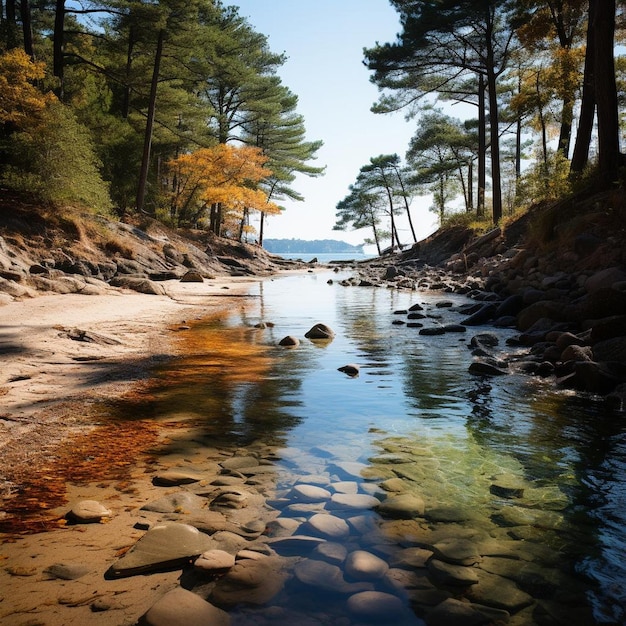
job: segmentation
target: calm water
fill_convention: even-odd
[[[394,313],[419,301],[427,314],[447,323],[461,321],[456,308],[436,308],[436,302],[445,299],[461,305],[467,300],[447,294],[338,286],[336,274],[323,273],[264,281],[252,288],[249,298],[235,304],[229,319],[206,322],[193,330],[200,346],[212,342],[212,349],[176,363],[161,374],[171,382],[158,412],[207,421],[206,429],[221,442],[241,446],[263,441],[278,446],[282,464],[289,476],[323,474],[331,461],[360,461],[382,475],[394,470],[412,475],[413,484],[426,503],[427,511],[453,513],[465,528],[481,529],[496,539],[511,540],[538,556],[532,560],[554,587],[545,600],[554,615],[541,624],[626,624],[626,424],[605,412],[600,402],[554,391],[551,385],[519,374],[494,379],[468,375],[472,356],[468,346],[471,336],[488,328],[431,337],[421,336],[417,328],[393,325]],[[524,498],[515,501],[492,493],[491,485],[498,475],[524,484]],[[333,327],[337,335],[330,344],[304,340],[304,333],[318,321]],[[298,349],[277,348],[278,341],[288,333],[302,339]],[[347,377],[336,369],[351,362],[362,368],[357,378]],[[274,323],[272,328],[253,329],[260,320]],[[212,367],[211,358],[221,351],[220,367]],[[509,331],[499,331],[502,350]],[[433,318],[421,321],[427,326],[436,323]],[[592,612],[591,622],[579,616]]]

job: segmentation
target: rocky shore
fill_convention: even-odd
[[[470,626],[508,623],[513,626],[582,626],[593,621],[577,578],[569,573],[561,534],[568,529],[562,495],[525,481],[514,473],[498,474],[487,458],[470,486],[495,507],[487,517],[461,506],[440,506],[441,489],[450,486],[434,450],[422,449],[381,432],[381,451],[368,465],[341,460],[336,450],[294,450],[260,442],[238,450],[219,446],[191,426],[168,424],[148,433],[133,432],[139,452],[121,448],[129,433],[107,433],[109,446],[118,447],[119,466],[95,481],[81,476],[78,459],[57,454],[58,440],[42,441],[43,453],[66,464],[67,502],[48,511],[57,528],[34,534],[4,533],[0,553],[0,621],[17,626],[83,624],[127,626],[322,624],[357,626],[367,623],[424,626]],[[254,248],[201,240],[195,246],[169,233],[120,225],[134,243],[105,259],[82,240],[81,247],[48,247],[45,255],[6,233],[0,241],[1,315],[27,303],[41,326],[14,321],[5,328],[23,327],[35,343],[4,334],[2,350],[16,368],[2,384],[7,402],[22,396],[37,379],[47,390],[43,404],[33,396],[3,413],[4,458],[19,437],[36,439],[39,428],[57,429],[71,417],[67,437],[96,438],[100,425],[73,414],[78,403],[60,412],[58,402],[66,394],[104,397],[121,382],[137,381],[154,361],[155,347],[163,358],[174,356],[170,335],[188,327],[188,320],[207,313],[210,298],[224,306],[224,288],[248,280],[286,270],[307,271],[311,266],[281,261]],[[394,323],[412,326],[425,337],[476,330],[470,343],[475,357],[469,373],[479,376],[502,376],[519,371],[553,380],[555,385],[603,397],[610,412],[624,412],[626,397],[626,278],[623,247],[588,228],[571,239],[571,248],[545,252],[497,229],[476,240],[446,239],[454,250],[431,240],[400,254],[353,265],[353,277],[341,282],[346,287],[440,291],[439,308],[451,307],[444,294],[467,294],[474,302],[456,311],[459,323],[442,323],[419,303],[396,313]],[[34,305],[56,298],[113,303],[99,325],[71,317],[61,328]],[[115,358],[126,365],[115,382],[94,375],[94,364]],[[509,347],[499,345],[489,326],[517,329]],[[58,375],[54,389],[46,372],[37,372],[43,354],[48,368]],[[146,298],[159,303],[156,307],[122,309]],[[51,411],[47,427],[39,420],[45,407]],[[137,338],[137,326],[149,322],[149,330]],[[536,539],[548,536],[550,548]],[[43,457],[27,457],[34,466]]]
[[[447,255],[445,246],[435,240],[424,242],[401,254],[364,263],[357,268],[353,277],[343,283],[352,286],[383,286],[402,289],[425,289],[466,295],[476,302],[464,308],[460,326],[465,327],[490,326],[516,329],[520,333],[509,341],[510,346],[527,348],[525,352],[507,356],[506,351],[484,342],[475,349],[476,361],[469,370],[476,374],[497,376],[521,370],[529,374],[553,379],[558,387],[605,397],[607,409],[623,413],[626,409],[626,240],[622,229],[602,237],[589,228],[566,240],[559,248],[542,251],[527,243],[527,236],[522,236],[513,243],[507,240],[509,234],[498,228],[477,239],[456,241],[462,250]],[[456,330],[431,326],[420,331],[423,335]],[[408,311],[410,323],[419,324],[419,312]]]

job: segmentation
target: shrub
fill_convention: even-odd
[[[2,183],[16,190],[34,193],[43,200],[61,204],[81,204],[100,212],[107,212],[112,207],[107,186],[97,170],[99,165],[88,130],[78,122],[69,108],[57,101],[49,104],[40,115],[40,124],[32,128],[23,128],[11,134],[7,140],[12,161],[4,170],[0,179]]]

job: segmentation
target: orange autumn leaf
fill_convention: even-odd
[[[194,197],[206,206],[213,204],[220,204],[226,209],[242,214],[244,210],[256,210],[268,213],[280,213],[280,207],[268,201],[267,194],[257,187],[258,183],[273,173],[265,166],[267,159],[259,148],[248,146],[233,146],[229,144],[219,144],[213,147],[201,149],[189,154],[181,155],[169,163],[170,170],[175,173],[178,184],[178,195],[174,200],[177,205],[184,206]]]

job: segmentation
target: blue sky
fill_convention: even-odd
[[[402,113],[391,115],[374,115],[369,108],[378,99],[378,89],[368,81],[370,73],[362,64],[362,48],[394,40],[400,28],[396,12],[386,0],[230,0],[256,30],[268,36],[271,51],[285,53],[289,60],[278,70],[283,83],[299,96],[298,112],[304,116],[308,139],[324,141],[315,165],[326,165],[326,175],[318,178],[299,177],[293,186],[306,198],[304,202],[285,203],[287,210],[280,216],[270,217],[266,224],[265,238],[340,239],[355,244],[362,243],[372,232],[333,232],[336,204],[347,195],[349,186],[355,179],[361,166],[369,162],[370,157],[397,152],[403,159],[415,122],[406,122]],[[429,198],[414,198],[412,206],[412,216],[421,239],[435,230],[435,215],[428,211]],[[410,242],[409,231],[400,234],[403,241]]]

